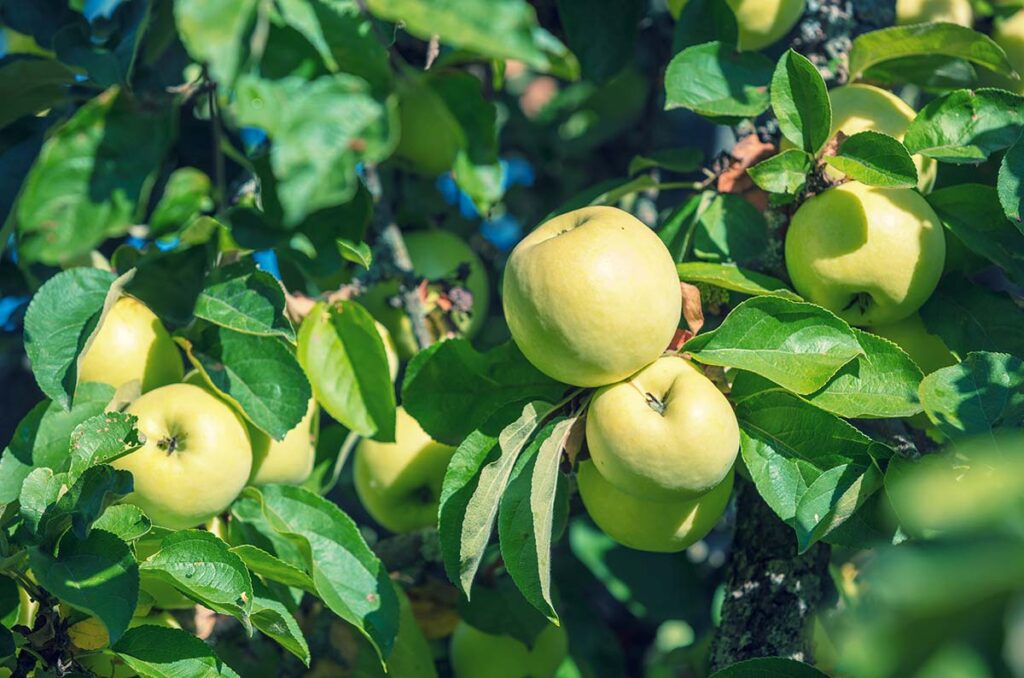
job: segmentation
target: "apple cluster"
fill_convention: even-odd
[[[597,206],[579,209],[553,218],[525,237],[510,254],[503,281],[504,313],[515,343],[534,366],[552,378],[579,387],[595,387],[586,414],[586,440],[590,458],[578,464],[577,483],[583,503],[594,522],[615,540],[634,549],[665,552],[682,550],[707,534],[724,511],[732,486],[732,469],[739,447],[739,427],[731,405],[714,384],[691,362],[666,350],[675,336],[681,318],[682,296],[674,261],[664,243],[644,223],[618,208]]]

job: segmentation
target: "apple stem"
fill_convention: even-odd
[[[654,395],[648,392],[644,394],[647,404],[660,415],[664,415],[666,409],[666,405]]]

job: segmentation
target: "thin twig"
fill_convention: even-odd
[[[224,157],[221,151],[223,132],[216,96],[216,85],[209,77],[210,73],[206,72],[206,78],[211,83],[208,91],[212,134],[212,149],[215,172],[216,194],[215,198],[218,213],[226,208],[227,195],[226,180],[226,173]]]

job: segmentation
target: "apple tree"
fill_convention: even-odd
[[[1011,0],[0,0],[0,371],[3,375],[0,471],[0,676],[393,676],[400,678],[691,676],[995,676],[1024,674],[1024,110],[1024,3]]]

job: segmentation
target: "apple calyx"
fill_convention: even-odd
[[[177,435],[170,435],[157,441],[157,447],[162,450],[167,452],[168,456],[178,451],[181,445],[182,447],[184,436],[178,433]]]
[[[862,316],[866,313],[867,309],[873,300],[869,292],[859,292],[854,294],[848,304],[842,309],[844,312],[856,308],[857,312]]]
[[[664,415],[666,408],[666,404],[652,393],[646,392],[644,395],[648,406],[659,414]]]

